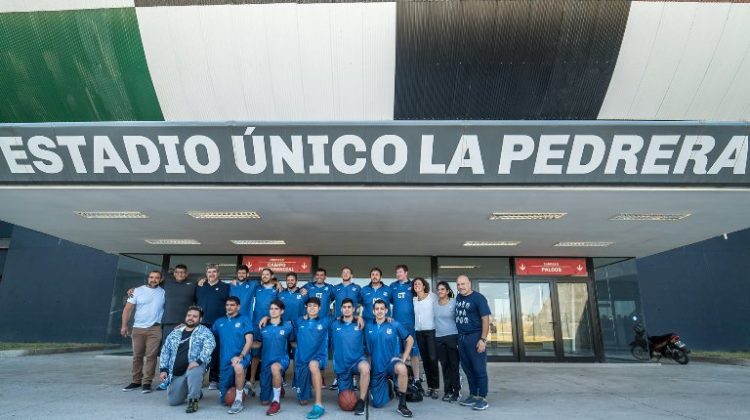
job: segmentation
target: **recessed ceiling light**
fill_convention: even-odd
[[[82,217],[89,219],[141,219],[148,218],[147,215],[139,211],[75,211],[74,213]]]
[[[192,239],[145,239],[144,241],[149,244],[156,245],[200,245],[199,241]]]
[[[476,265],[440,265],[439,268],[442,269],[473,269],[480,268],[480,266]]]
[[[572,242],[558,242],[553,246],[560,247],[606,247],[611,245],[615,242],[608,242],[602,241],[598,242],[592,241],[587,242],[587,241]]]
[[[199,219],[259,219],[261,218],[260,214],[254,211],[187,211],[186,214],[194,218]]]
[[[690,213],[684,214],[669,214],[647,213],[621,213],[611,217],[609,220],[616,221],[674,221],[681,220],[690,216]]]
[[[521,241],[466,241],[462,246],[469,247],[485,247],[506,246],[517,246]]]
[[[568,213],[548,212],[495,212],[490,215],[489,220],[555,220],[563,217]]]
[[[236,245],[286,245],[285,240],[231,240],[232,243]]]

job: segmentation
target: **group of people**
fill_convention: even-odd
[[[121,334],[126,337],[131,316],[135,315],[131,334],[133,349],[132,382],[123,389],[151,392],[158,355],[161,384],[156,389],[167,390],[169,405],[187,404],[186,413],[197,412],[205,373],[209,373],[209,390],[219,390],[220,402],[228,402],[230,415],[243,411],[245,398],[256,394],[255,378],[259,379],[261,404],[268,406],[266,415],[280,413],[287,369],[293,371],[292,384],[300,404],[314,403],[306,418],[317,419],[324,415],[322,392],[324,385],[323,373],[327,366],[331,350],[335,378],[331,388],[355,393],[354,415],[364,415],[367,403],[376,408],[386,406],[395,396],[398,400],[397,411],[404,417],[414,416],[407,405],[407,392],[423,393],[420,364],[424,364],[428,398],[437,399],[442,366],[444,401],[459,403],[477,410],[486,410],[488,385],[486,348],[490,311],[486,298],[472,289],[469,277],[461,275],[457,279],[458,296],[454,297],[448,282],[438,282],[437,294],[431,293],[429,283],[423,278],[410,279],[407,265],[395,267],[396,280],[389,286],[382,282],[382,269],[371,268],[369,285],[361,287],[353,282],[353,272],[348,266],[341,269],[341,283],[332,286],[326,280],[326,269],[318,268],[312,281],[299,288],[296,273],[287,273],[283,287],[271,269],[263,268],[259,281],[250,279],[248,267],[241,265],[231,283],[221,282],[217,265],[208,265],[204,278],[197,282],[188,280],[187,266],[179,265],[173,270],[174,280],[163,282],[161,271],[150,271],[146,285],[129,290],[122,318]],[[467,378],[469,395],[460,400],[459,362]]]

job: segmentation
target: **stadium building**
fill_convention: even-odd
[[[747,300],[750,292],[743,270],[750,244],[748,149],[750,102],[750,3],[736,2],[520,0],[346,1],[41,0],[0,2],[0,221],[0,340],[122,342],[118,334],[125,289],[142,283],[147,271],[187,264],[192,279],[200,278],[207,264],[219,264],[226,280],[240,262],[257,274],[265,266],[309,280],[317,267],[325,267],[333,284],[342,265],[352,267],[358,284],[368,283],[370,267],[381,267],[389,284],[396,264],[408,264],[412,277],[453,282],[458,274],[468,274],[493,308],[488,351],[494,361],[597,361],[627,359],[634,315],[654,330],[676,329],[695,348],[738,350],[750,346]],[[48,329],[51,320],[65,328]]]

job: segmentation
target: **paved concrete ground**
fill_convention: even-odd
[[[474,412],[464,407],[433,400],[410,405],[416,418],[429,419],[617,419],[750,419],[750,367],[695,363],[685,366],[666,363],[661,365],[492,364],[490,368],[491,383],[490,408],[484,412]],[[99,352],[0,359],[0,418],[107,419],[152,419],[165,418],[236,419],[261,418],[265,409],[252,400],[239,415],[228,417],[225,408],[218,405],[216,391],[204,391],[206,395],[197,414],[186,415],[183,407],[167,407],[164,392],[143,395],[139,392],[124,393],[120,389],[129,382],[130,358],[115,356],[101,356]],[[303,419],[308,408],[298,407],[291,392],[283,402],[280,418]],[[326,419],[354,419],[354,415],[337,410],[334,391],[325,391]],[[371,419],[400,419],[393,403],[383,409],[371,409]]]

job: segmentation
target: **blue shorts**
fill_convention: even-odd
[[[409,333],[413,339],[413,345],[411,351],[411,356],[418,357],[420,357],[420,352],[417,344],[416,333],[415,327],[411,325],[407,325],[404,327],[406,327],[409,332]]]
[[[293,386],[296,391],[297,397],[299,401],[309,401],[312,397],[312,391],[311,374],[309,368],[308,363],[302,363],[295,361],[294,371],[295,371],[293,382]],[[327,360],[325,361],[318,360],[321,372],[325,369]]]
[[[337,372],[336,375],[337,384],[339,393],[345,390],[353,390],[353,381],[352,379],[354,375],[359,375],[359,365],[362,361],[367,362],[367,358],[363,357],[361,359],[351,365],[346,371],[342,372]]]
[[[400,363],[400,360],[394,360],[386,366],[385,370],[377,373],[373,372],[370,382],[370,389],[372,400],[371,400],[373,407],[378,408],[385,406],[392,398],[391,394],[393,391],[391,388],[391,379],[395,384],[397,381],[397,376],[395,370],[396,366]]]
[[[271,368],[273,364],[278,363],[281,365],[281,374],[283,379],[283,377],[290,364],[290,359],[286,357],[267,364],[262,364],[260,372],[260,401],[271,401],[273,396],[273,386],[272,379],[273,377]]]
[[[229,389],[235,385],[235,374],[233,366],[231,364],[231,358],[228,360],[221,360],[219,378],[220,401],[223,405],[223,400],[224,396]],[[250,355],[246,355],[241,362],[244,369],[248,367],[252,359]]]

